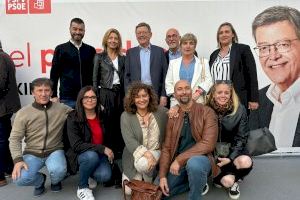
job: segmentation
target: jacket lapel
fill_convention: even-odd
[[[133,54],[135,61],[134,63],[136,63],[137,68],[132,70],[136,70],[135,74],[136,72],[138,79],[136,80],[141,80],[141,69],[140,54],[140,50],[139,48],[141,47],[137,46],[134,50]]]
[[[235,63],[237,51],[237,47],[236,44],[233,43],[231,47],[230,54],[230,79],[232,80],[233,71]]]
[[[202,67],[203,67],[200,62],[199,59],[197,59],[194,55],[195,61],[195,63],[194,72],[191,84],[191,88],[193,89],[196,85],[197,81],[201,76]]]

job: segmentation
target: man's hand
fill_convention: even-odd
[[[162,106],[166,106],[167,104],[167,97],[161,96],[160,99],[160,105]]]
[[[107,147],[105,147],[104,152],[105,155],[107,155],[109,161],[112,165],[114,158],[114,154],[112,150]]]
[[[258,109],[259,105],[258,102],[248,102],[248,109],[253,110],[254,110]]]
[[[58,102],[59,104],[60,100],[58,97],[52,97],[54,98],[50,98],[50,102],[51,101],[55,103]]]
[[[179,175],[180,166],[177,160],[175,159],[171,165],[170,168],[170,173],[177,176]]]
[[[12,174],[12,178],[13,180],[17,180],[21,175],[21,171],[23,167],[25,170],[28,170],[28,166],[27,165],[24,161],[19,161],[21,162],[17,162],[14,166],[14,168]]]
[[[218,159],[219,163],[216,164],[220,167],[221,167],[225,165],[226,165],[232,161],[228,158],[222,158],[218,157]]]
[[[169,196],[169,186],[168,188],[167,178],[163,177],[165,178],[161,178],[160,181],[160,187],[162,191],[165,196]]]

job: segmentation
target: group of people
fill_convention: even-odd
[[[62,189],[61,181],[66,177],[67,171],[71,174],[79,173],[77,197],[82,200],[95,200],[92,191],[99,183],[118,186],[125,180],[137,179],[159,185],[166,199],[189,190],[188,199],[193,200],[200,199],[209,191],[208,177],[212,175],[214,186],[228,188],[229,196],[233,199],[238,199],[240,195],[238,183],[252,170],[253,162],[245,147],[250,128],[269,127],[279,145],[300,146],[299,118],[300,34],[300,12],[294,8],[277,6],[266,9],[257,16],[252,25],[253,35],[257,44],[256,49],[263,69],[273,83],[266,89],[258,90],[255,60],[248,45],[238,43],[238,37],[232,25],[227,22],[220,25],[217,32],[218,49],[212,53],[209,60],[196,55],[197,37],[190,32],[181,37],[177,29],[172,28],[167,31],[165,38],[170,50],[164,52],[163,48],[150,44],[152,34],[150,26],[144,22],[137,25],[135,31],[139,45],[128,50],[125,57],[122,53],[122,40],[119,31],[112,28],[105,33],[102,43],[103,52],[99,53],[92,47],[82,42],[85,31],[84,22],[78,18],[72,19],[70,25],[71,40],[56,47],[53,58],[50,78],[37,78],[32,83],[30,88],[35,102],[20,109],[20,102],[17,91],[14,65],[8,55],[0,50],[0,95],[0,147],[2,152],[0,170],[0,186],[7,184],[4,173],[11,174],[15,183],[20,186],[34,186],[33,196],[41,196],[45,191],[45,183],[47,176],[39,170],[46,165],[49,172],[52,191],[57,192]],[[282,145],[280,139],[286,123],[292,124],[288,126],[290,139]],[[16,115],[12,128],[9,120],[16,111]],[[226,152],[219,155],[218,149],[220,145]],[[124,185],[126,195],[131,193],[131,189]],[[57,92],[59,80],[59,99]],[[292,120],[286,115],[293,115]],[[256,122],[249,122],[249,117]],[[24,138],[25,148],[21,143]]]

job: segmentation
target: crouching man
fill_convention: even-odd
[[[190,190],[188,198],[190,200],[200,200],[203,193],[208,192],[207,177],[213,172],[215,172],[215,165],[211,153],[214,150],[217,139],[218,130],[217,117],[212,109],[196,102],[192,100],[192,90],[190,84],[184,80],[180,80],[175,84],[174,95],[179,103],[178,116],[168,120],[166,135],[161,154],[159,175],[160,181],[160,186],[167,200],[172,196]]]
[[[38,78],[33,81],[31,85],[31,91],[34,98],[34,102],[24,107],[17,112],[13,125],[9,140],[10,142],[9,146],[14,163],[14,168],[12,173],[12,177],[15,183],[19,186],[34,186],[33,196],[39,196],[44,193],[45,187],[46,175],[38,171],[43,167],[46,166],[49,172],[51,181],[51,190],[57,192],[62,189],[61,180],[65,177],[67,169],[62,140],[64,123],[71,108],[61,103],[53,103],[49,100],[52,94],[52,83],[50,79],[44,78]],[[22,151],[22,142],[23,138],[25,145],[23,153]]]

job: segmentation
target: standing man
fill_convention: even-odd
[[[180,41],[181,37],[177,29],[173,28],[169,28],[166,33],[166,37],[165,40],[168,46],[169,46],[169,50],[165,52],[166,60],[167,58],[167,63],[171,62],[169,61],[180,57],[181,57],[180,45]]]
[[[62,189],[61,180],[65,177],[67,169],[66,161],[63,149],[63,127],[68,114],[72,109],[64,104],[51,102],[50,98],[52,94],[52,83],[50,79],[46,78],[38,78],[33,81],[31,85],[31,91],[35,101],[19,110],[16,115],[9,140],[10,142],[9,146],[14,163],[14,168],[11,176],[18,186],[35,186],[33,196],[39,196],[43,194],[45,190],[46,175],[38,171],[43,167],[46,166],[49,172],[51,181],[51,191],[58,192]],[[23,138],[25,143],[24,151],[22,152]]]
[[[9,144],[8,139],[10,135],[11,127],[11,118],[13,114],[18,111],[21,107],[17,86],[15,74],[15,66],[8,54],[3,51],[2,46],[0,40],[0,154],[1,152],[0,161],[0,187],[7,184],[5,177],[5,173],[11,174],[13,168],[13,164],[11,156],[9,149]]]
[[[293,8],[281,6],[275,6],[265,10],[254,19],[252,26],[253,35],[257,45],[255,49],[259,57],[260,62],[263,69],[272,82],[269,86],[261,89],[259,93],[260,106],[258,110],[258,118],[254,118],[255,120],[250,123],[252,129],[263,127],[268,127],[274,136],[277,147],[300,147],[300,77],[300,14],[299,10]]]
[[[141,81],[146,84],[151,85],[160,99],[160,105],[166,106],[167,102],[165,87],[165,78],[167,71],[167,64],[163,48],[150,44],[150,40],[152,36],[151,28],[150,28],[149,24],[142,22],[137,25],[135,31],[139,46],[129,49],[127,52],[125,63],[125,81],[124,79],[125,91],[126,91],[131,82],[137,81]]]
[[[196,102],[192,100],[192,88],[186,80],[179,80],[174,87],[174,95],[179,103],[178,117],[169,119],[164,143],[162,149],[160,161],[160,171],[159,169],[160,186],[164,194],[167,198],[177,194],[182,193],[190,189],[188,200],[197,200],[201,199],[201,195],[208,192],[207,178],[211,171],[216,175],[214,160],[211,153],[214,150],[217,139],[218,127],[217,117],[212,109]]]
[[[52,67],[50,73],[50,78],[53,83],[53,94],[51,100],[55,102],[59,101],[73,108],[75,107],[76,100],[79,90],[83,87],[87,85],[92,85],[93,67],[93,60],[96,52],[95,48],[82,42],[85,32],[85,25],[82,19],[78,18],[73,18],[70,23],[70,29],[71,40],[63,44],[58,45],[55,50],[52,62]],[[58,98],[57,94],[58,80],[60,81],[59,98]]]

